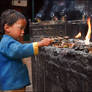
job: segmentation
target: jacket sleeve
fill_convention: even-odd
[[[5,44],[1,46],[3,46],[1,50],[0,51],[5,55],[10,58],[16,59],[28,57],[33,55],[37,55],[38,53],[38,46],[37,42],[32,43],[28,43],[22,44],[19,42],[15,40],[13,41],[6,42],[9,44]]]

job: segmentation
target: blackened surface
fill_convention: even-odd
[[[41,48],[39,52],[40,52],[38,56],[32,57],[33,77],[33,82],[34,92],[91,92],[92,90],[92,54],[86,53],[82,51],[77,51],[73,49],[65,48],[59,48],[48,46],[50,47],[45,47]]]

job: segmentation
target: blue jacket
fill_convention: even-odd
[[[11,37],[7,35],[4,35],[0,43],[0,90],[12,90],[22,88],[25,86],[29,85],[30,83],[27,69],[26,65],[22,63],[22,58],[23,58],[38,54],[38,46],[36,42],[32,43],[21,44],[21,43],[15,40]]]

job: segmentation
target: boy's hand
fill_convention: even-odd
[[[48,38],[43,38],[42,40],[38,42],[38,47],[47,46],[52,42],[52,39]]]

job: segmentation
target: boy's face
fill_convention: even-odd
[[[26,26],[27,23],[25,19],[20,19],[11,26],[7,25],[9,26],[5,27],[5,34],[9,35],[15,39],[18,40],[22,37],[24,36],[24,30]]]

